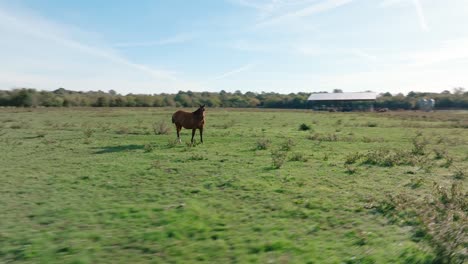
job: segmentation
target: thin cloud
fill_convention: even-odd
[[[299,10],[294,11],[285,13],[262,21],[257,24],[256,27],[262,27],[274,25],[282,22],[290,20],[309,16],[320,13],[337,8],[343,6],[352,2],[354,0],[325,0],[320,2],[309,5]]]
[[[413,3],[416,9],[417,14],[420,26],[423,31],[427,32],[429,31],[429,27],[426,20],[425,15],[423,11],[422,4],[421,6],[420,0],[413,0]]]
[[[130,42],[124,42],[115,44],[114,46],[117,47],[143,47],[156,46],[160,46],[174,44],[178,44],[187,42],[194,39],[194,34],[181,34],[164,39],[153,41]]]
[[[214,80],[218,80],[226,78],[239,73],[242,72],[246,71],[252,68],[254,65],[253,63],[249,63],[233,70],[226,72],[212,79]]]
[[[380,3],[380,6],[384,8],[394,6],[400,4],[411,4],[415,7],[416,14],[420,28],[425,32],[426,32],[430,31],[421,2],[420,0],[385,0]]]
[[[46,40],[56,44],[59,44],[68,48],[86,53],[93,56],[105,59],[108,61],[126,66],[143,72],[157,78],[175,80],[172,72],[152,69],[151,67],[133,62],[117,54],[111,49],[94,47],[68,37],[66,33],[66,28],[55,24],[41,17],[35,17],[28,15],[15,14],[9,10],[4,10],[0,9],[0,26],[7,29],[13,29],[17,32],[30,36]]]

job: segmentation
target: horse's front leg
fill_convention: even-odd
[[[194,129],[196,128],[192,129],[192,135],[191,142],[193,145],[194,140],[194,136],[195,136],[196,129]]]
[[[200,138],[202,144],[203,142],[203,128],[199,128],[200,132]]]

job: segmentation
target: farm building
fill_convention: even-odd
[[[377,94],[373,92],[350,92],[346,93],[315,93],[310,95],[308,99],[312,109],[318,110],[341,111],[372,111],[374,103],[377,97]]]

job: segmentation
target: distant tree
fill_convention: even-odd
[[[342,93],[344,92],[340,89],[335,89],[334,88],[333,93]]]
[[[457,87],[453,89],[453,94],[458,95],[460,95],[464,93],[465,92],[465,88],[461,87]]]

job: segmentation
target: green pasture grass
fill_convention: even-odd
[[[413,239],[411,227],[392,222],[372,209],[373,205],[390,194],[405,193],[418,197],[430,192],[433,183],[465,182],[464,177],[454,179],[452,166],[464,169],[468,161],[468,130],[460,125],[467,123],[468,112],[454,112],[327,113],[299,110],[207,109],[203,144],[199,144],[198,130],[195,144],[190,145],[191,130],[182,130],[182,144],[176,144],[175,130],[170,121],[174,108],[105,108],[45,109],[0,109],[0,262],[37,263],[380,263],[430,263],[434,254],[427,242]],[[380,149],[395,151],[411,151],[413,139],[418,136],[426,139],[427,165],[376,166],[360,163],[344,164],[350,155]],[[152,125],[163,121],[171,127],[169,133],[156,135]],[[271,160],[276,150],[286,154],[284,161],[277,169]],[[271,142],[263,149],[256,148],[260,138]],[[452,163],[444,167],[445,157],[449,154]],[[301,124],[309,125],[311,129],[304,131],[299,129]],[[443,149],[438,156],[430,152],[435,148]]]

